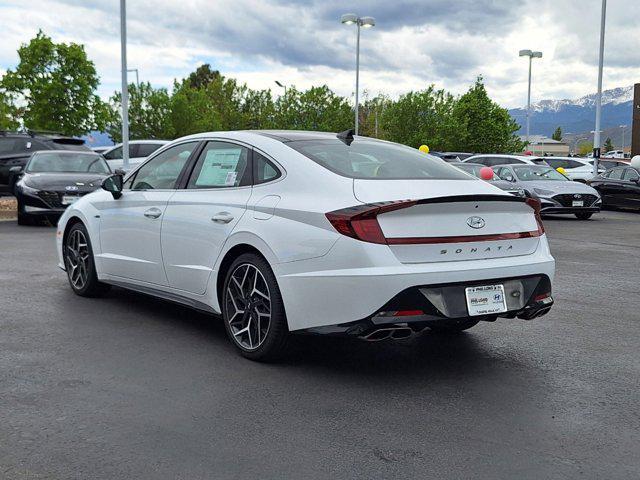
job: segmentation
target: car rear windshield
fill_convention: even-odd
[[[564,181],[569,181],[568,178],[561,174],[551,167],[534,165],[527,166],[513,166],[516,175],[520,181],[534,181],[541,180]]]
[[[75,153],[59,152],[41,152],[33,155],[27,166],[26,171],[30,173],[110,173],[110,170],[105,160],[100,156],[96,154]]]
[[[363,179],[426,179],[473,180],[469,176],[439,159],[415,149],[394,143],[367,139],[356,139],[349,146],[337,139],[305,140],[288,142],[287,145],[324,167],[340,175],[352,178]]]

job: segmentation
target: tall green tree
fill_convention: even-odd
[[[458,132],[458,127],[452,113],[456,103],[454,96],[441,89],[437,90],[433,85],[422,91],[405,93],[395,102],[391,102],[387,105],[382,114],[382,121],[385,138],[392,141],[405,144],[416,148],[423,144],[427,145],[433,150],[451,150],[454,144],[454,137]]]
[[[23,125],[27,128],[56,131],[69,135],[81,135],[93,129],[100,129],[104,127],[103,120],[104,105],[95,93],[100,81],[94,65],[88,58],[83,46],[73,43],[55,43],[40,30],[34,39],[18,48],[19,63],[16,68],[8,70],[0,82],[0,88],[4,90],[12,106],[20,105]]]
[[[562,141],[562,130],[560,126],[558,126],[552,135],[551,139],[558,141]]]
[[[490,99],[487,93],[481,77],[478,77],[474,85],[463,95],[458,99],[453,110],[453,115],[456,124],[457,132],[453,139],[455,150],[480,153],[496,153],[519,152],[523,150],[525,145],[516,134],[520,126],[515,122],[506,109],[501,107]]]
[[[610,137],[607,137],[603,146],[604,152],[608,152],[614,149],[614,147],[612,141]]]
[[[171,99],[166,89],[162,88],[155,89],[147,81],[137,85],[133,84],[129,85],[129,134],[131,139],[164,139],[173,138],[174,132],[171,122]],[[121,141],[122,122],[121,113],[121,93],[116,91],[110,100],[111,111],[107,116],[106,131],[113,140],[117,142]]]
[[[286,94],[279,97],[275,103],[275,113],[274,124],[276,128],[325,131],[341,131],[353,127],[353,111],[345,98],[335,94],[327,85],[312,87],[305,91],[299,91],[294,87],[288,88]]]
[[[0,91],[0,130],[14,130],[18,128],[19,124],[18,119],[17,121],[18,110],[13,106],[4,93]]]

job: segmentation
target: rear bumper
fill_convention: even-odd
[[[528,320],[544,315],[549,312],[554,302],[551,292],[551,282],[545,274],[516,278],[492,279],[489,282],[504,285],[507,311],[500,314],[470,317],[466,307],[465,288],[488,282],[468,282],[452,284],[411,287],[395,296],[377,312],[364,319],[343,324],[312,328],[307,330],[310,333],[361,336],[381,328],[393,327],[407,327],[415,331],[434,325],[440,325],[470,319],[493,321],[497,318],[517,318]]]
[[[400,264],[386,245],[365,244],[346,238],[341,238],[327,255],[320,258],[277,265],[275,269],[285,306],[290,331],[329,326],[335,326],[373,317],[405,290],[419,288],[435,288],[445,285],[465,285],[498,283],[502,280],[536,276],[548,278],[549,284],[553,281],[555,262],[549,251],[547,240],[543,234],[534,254],[489,259],[408,264]],[[501,314],[507,316],[526,315],[527,303],[515,310]],[[466,305],[457,299],[458,307],[466,309]],[[367,255],[363,255],[364,248]]]

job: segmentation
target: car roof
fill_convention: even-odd
[[[247,130],[243,132],[256,134],[272,138],[284,142],[307,140],[327,140],[336,138],[336,132],[330,132],[304,131],[298,130]]]
[[[59,150],[51,149],[49,150],[38,150],[33,152],[32,155],[37,155],[45,153],[54,153],[58,155],[75,155],[79,154],[90,155],[101,157],[98,153],[90,150]]]

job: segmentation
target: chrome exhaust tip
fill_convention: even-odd
[[[365,335],[358,337],[361,339],[366,341],[373,342],[381,341],[390,339],[397,340],[409,338],[414,333],[412,329],[407,327],[388,327],[374,330]]]

